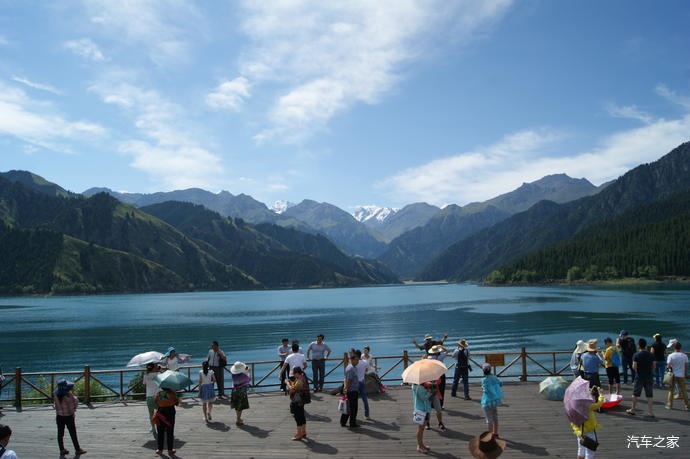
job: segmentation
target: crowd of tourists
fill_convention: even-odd
[[[577,342],[570,361],[573,376],[588,381],[592,399],[587,420],[581,424],[571,424],[578,439],[578,459],[592,459],[597,446],[596,429],[600,428],[595,413],[600,411],[605,399],[599,370],[605,369],[609,395],[620,395],[621,384],[633,383],[632,404],[627,414],[636,415],[638,400],[644,390],[647,401],[647,416],[653,417],[653,388],[669,389],[665,409],[672,409],[675,398],[682,398],[685,409],[689,409],[685,378],[688,374],[688,358],[682,349],[682,344],[673,338],[665,345],[660,334],[654,335],[650,346],[645,338],[633,339],[626,330],[621,330],[617,339],[604,338],[604,348],[599,348],[597,339]],[[277,350],[279,361],[277,368],[280,389],[289,399],[289,409],[296,422],[295,442],[307,437],[305,405],[311,403],[311,393],[324,391],[325,364],[332,352],[321,333],[307,348],[305,353],[297,340],[283,339]],[[189,355],[179,354],[171,346],[160,361],[147,363],[143,376],[151,431],[157,442],[156,454],[161,455],[167,443],[167,452],[174,455],[175,421],[176,408],[181,402],[181,394],[173,387],[168,387],[159,377],[163,371],[177,372],[181,365],[189,361]],[[367,392],[385,392],[386,387],[378,376],[379,369],[369,347],[365,346],[362,351],[352,348],[348,353],[343,384],[330,393],[340,396],[340,426],[358,429],[359,400],[361,400],[365,419],[371,416]],[[494,375],[492,365],[482,364],[481,402],[487,426],[487,430],[470,442],[470,451],[474,457],[497,457],[505,448],[506,443],[499,437],[498,409],[504,398],[501,381]],[[444,368],[439,377],[412,385],[412,420],[417,426],[417,449],[421,454],[431,450],[424,442],[424,431],[431,429],[431,416],[435,413],[438,429],[444,432],[443,411],[447,381]],[[450,350],[445,344],[448,334],[435,341],[432,335],[426,335],[422,343],[412,340],[415,347],[424,352],[423,358],[442,362],[449,358],[455,365],[450,395],[455,398],[461,381],[464,400],[471,400],[469,389],[470,351],[468,341],[460,338]],[[201,404],[203,422],[212,422],[214,401],[226,398],[224,377],[228,363],[226,354],[214,340],[198,374],[198,397]],[[68,431],[76,455],[87,454],[78,441],[75,415],[79,402],[73,392],[74,383],[61,379],[54,392],[53,400],[56,416],[58,448],[62,456],[69,454],[64,444],[64,430]],[[248,365],[238,360],[228,368],[232,379],[229,406],[236,411],[236,426],[245,425],[241,414],[250,408],[247,390],[252,386]],[[15,459],[17,455],[7,448],[12,432],[9,426],[0,424],[0,459]],[[306,371],[310,365],[312,378],[307,378]]]

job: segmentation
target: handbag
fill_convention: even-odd
[[[339,399],[338,406],[338,411],[342,414],[349,414],[348,398],[347,397],[343,397]]]
[[[673,385],[673,380],[674,376],[673,371],[670,369],[665,372],[665,374],[663,380],[663,384],[669,386]]]
[[[596,451],[598,447],[599,443],[597,439],[596,430],[593,430],[595,436],[595,440],[590,437],[583,434],[580,437],[579,444],[592,451]],[[583,423],[582,429],[584,428],[584,424]]]
[[[427,413],[421,410],[414,410],[413,413],[413,423],[420,425],[424,424],[426,417]]]

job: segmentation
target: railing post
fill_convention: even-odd
[[[119,371],[120,377],[120,400],[124,400],[124,374],[122,370]]]
[[[22,388],[21,390],[22,375],[21,368],[16,366],[15,373],[15,406],[18,412],[22,410]]]
[[[556,363],[556,355],[555,351],[552,355],[553,359],[553,373],[555,376],[557,372]]]
[[[409,362],[408,352],[409,351],[405,350],[403,352],[403,367],[405,370],[408,366]]]
[[[252,361],[251,366],[251,386],[253,387],[255,384],[255,365]]]
[[[521,347],[521,358],[522,374],[519,380],[523,382],[527,381],[527,366],[526,355],[527,355],[525,347]]]
[[[85,364],[84,369],[84,403],[86,404],[90,404],[91,398],[90,375],[90,366]]]

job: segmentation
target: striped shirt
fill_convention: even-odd
[[[55,394],[54,399],[54,405],[56,412],[57,416],[73,416],[77,410],[78,402],[77,398],[73,393],[68,393],[60,400]]]

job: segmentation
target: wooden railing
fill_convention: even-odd
[[[52,401],[52,394],[59,379],[65,378],[77,383],[83,381],[83,388],[78,394],[82,402],[89,403],[100,400],[123,400],[146,395],[129,387],[129,381],[142,369],[92,370],[89,365],[85,365],[83,371],[41,372],[22,372],[22,368],[16,368],[14,374],[5,374],[6,379],[0,386],[4,395],[10,387],[14,397],[0,399],[0,403],[9,402],[19,410],[27,403],[48,403]],[[469,378],[482,378],[481,366],[487,361],[494,363],[494,375],[503,378],[515,378],[520,381],[526,381],[530,378],[541,378],[549,376],[571,375],[569,364],[572,351],[527,351],[524,347],[518,352],[486,353],[474,353],[470,355],[470,362],[473,368]],[[252,390],[270,390],[279,388],[280,360],[247,362],[250,372]],[[382,369],[378,375],[384,383],[401,383],[401,372],[422,355],[410,355],[404,350],[402,355],[375,357],[373,362]],[[334,373],[339,369],[344,369],[347,363],[347,353],[341,358],[327,358],[327,370],[325,374],[325,385],[336,386],[342,382],[342,378]],[[197,376],[200,366],[186,366],[179,369],[184,372],[194,381],[198,380]],[[448,376],[452,377],[454,371],[455,363],[449,356],[446,360],[449,369]],[[198,384],[193,384],[181,392],[191,393],[198,391]],[[95,394],[94,384],[100,386],[102,394]],[[311,377],[311,372],[308,368],[304,373]],[[224,370],[229,372],[229,367]]]

